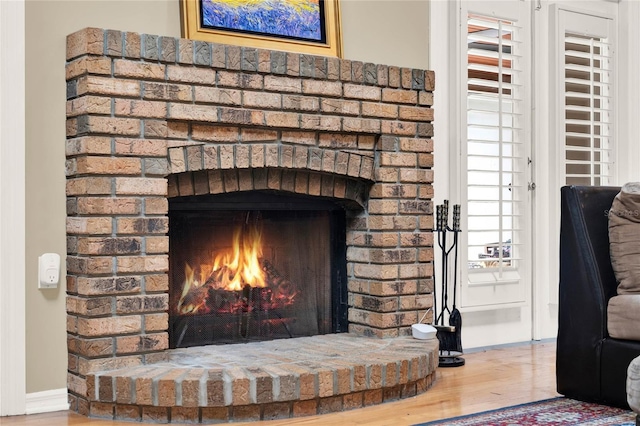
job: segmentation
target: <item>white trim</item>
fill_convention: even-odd
[[[26,382],[25,329],[25,161],[25,0],[0,1],[0,94],[0,180],[0,415],[16,415],[25,413]]]
[[[640,161],[640,145],[637,141],[640,130],[640,121],[636,118],[640,116],[640,83],[637,77],[637,72],[640,67],[640,27],[636,24],[640,19],[640,3],[634,0],[624,0],[620,2],[618,36],[618,75],[619,81],[618,90],[625,96],[619,96],[617,105],[618,131],[618,159],[617,163],[618,179],[617,184],[621,185],[630,181],[640,181],[640,176],[637,165]]]
[[[451,17],[455,11],[456,2],[442,1],[430,1],[430,25],[429,66],[436,74],[436,89],[434,93],[434,122],[438,124],[434,131],[434,152],[437,152],[437,160],[434,165],[434,204],[441,204],[444,199],[450,199],[456,203],[459,202],[455,183],[452,179],[452,170],[456,170],[456,155],[457,137],[456,133],[450,124],[455,103],[450,102],[452,90],[452,85],[455,81],[450,70],[457,70],[451,65],[455,58],[455,39],[450,36],[451,32],[450,25]]]
[[[26,395],[26,415],[61,411],[65,411],[69,409],[68,396],[68,392],[67,388],[60,388],[46,391],[30,393]]]

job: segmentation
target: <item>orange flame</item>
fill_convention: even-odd
[[[215,281],[221,283],[220,287],[229,290],[240,290],[247,284],[253,287],[265,287],[266,285],[264,274],[259,260],[262,256],[262,233],[256,226],[252,226],[245,230],[241,227],[236,228],[233,237],[233,243],[231,252],[218,254],[215,259],[212,271]]]
[[[185,264],[185,278],[180,299],[177,307],[179,312],[185,314],[206,311],[206,306],[209,288],[236,291],[242,290],[246,285],[253,287],[267,287],[265,275],[260,260],[263,254],[262,245],[262,233],[258,226],[254,224],[246,227],[238,226],[234,231],[231,250],[219,252],[214,258],[212,264],[201,264],[197,273],[189,264]]]

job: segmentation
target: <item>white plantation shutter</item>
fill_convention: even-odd
[[[586,185],[603,185],[612,184],[614,177],[613,101],[614,89],[613,69],[614,57],[614,43],[611,19],[607,18],[560,10],[559,15],[560,21],[561,52],[559,76],[560,88],[563,92],[560,101],[564,120],[561,124],[561,139],[564,143],[564,168],[565,184]]]
[[[461,32],[463,43],[460,59],[462,76],[461,103],[466,108],[460,113],[461,131],[461,154],[462,232],[460,240],[462,279],[460,296],[461,308],[469,310],[480,310],[524,306],[527,302],[530,286],[530,197],[527,191],[531,104],[530,90],[531,30],[531,10],[518,1],[480,1],[462,2],[462,19]]]
[[[523,240],[520,231],[523,194],[526,189],[526,179],[523,175],[525,158],[522,115],[523,103],[521,43],[517,35],[521,29],[515,22],[472,14],[468,15],[467,85],[467,194],[468,268],[496,271],[492,276],[496,280],[513,278],[514,274],[507,274],[505,269],[514,269]]]

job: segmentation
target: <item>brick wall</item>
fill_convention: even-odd
[[[348,206],[347,245],[350,333],[385,338],[410,334],[410,327],[432,303],[432,233],[433,99],[434,77],[433,72],[323,57],[209,43],[119,31],[88,28],[67,36],[67,89],[67,296],[70,399],[75,410],[87,411],[87,376],[94,371],[142,365],[168,348],[168,197],[266,189],[330,197]]]

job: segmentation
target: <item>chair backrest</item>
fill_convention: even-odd
[[[576,272],[582,272],[578,275],[587,274],[587,278],[596,279],[602,288],[603,296],[606,301],[616,294],[616,283],[611,265],[609,250],[608,216],[613,200],[620,190],[620,187],[566,186],[561,189],[561,221],[560,244],[560,268],[561,286],[563,278],[568,279],[575,276]]]

